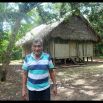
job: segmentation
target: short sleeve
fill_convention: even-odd
[[[53,64],[51,56],[49,54],[49,68],[50,70],[54,69],[54,64]]]
[[[28,69],[27,58],[26,56],[24,59],[24,61],[22,67],[22,69],[27,71]]]

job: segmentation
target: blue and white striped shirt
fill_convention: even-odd
[[[49,70],[54,68],[54,66],[51,59],[49,54],[42,52],[40,59],[38,61],[35,57],[35,54],[32,53],[27,55],[26,56],[24,60],[24,62],[22,66],[22,69],[28,71],[27,88],[32,91],[34,90],[37,91],[41,91],[46,89],[50,87],[49,74]]]

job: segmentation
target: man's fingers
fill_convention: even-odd
[[[23,101],[24,100],[27,100],[26,96],[22,96]]]
[[[25,93],[26,94],[22,94],[22,98],[23,100],[27,100],[27,94]]]

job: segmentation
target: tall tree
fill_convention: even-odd
[[[6,81],[6,76],[9,65],[12,52],[12,49],[15,43],[16,34],[17,34],[20,27],[21,20],[23,19],[23,15],[24,16],[31,10],[39,4],[37,3],[22,3],[18,4],[18,6],[19,8],[17,12],[11,12],[13,11],[6,12],[8,11],[3,12],[1,16],[0,14],[0,18],[2,15],[2,19],[3,18],[9,22],[11,21],[11,29],[12,27],[11,32],[9,36],[9,42],[5,51],[3,55],[3,60],[2,65],[0,69],[0,81]],[[6,5],[8,5],[7,3]]]

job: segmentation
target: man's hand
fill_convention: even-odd
[[[28,72],[23,70],[21,74],[22,78],[22,98],[23,100],[27,100],[27,86],[26,88],[27,76]]]
[[[52,91],[55,96],[57,95],[57,85],[53,85],[53,90]]]
[[[27,92],[26,88],[22,88],[22,98],[23,100],[27,100]]]

